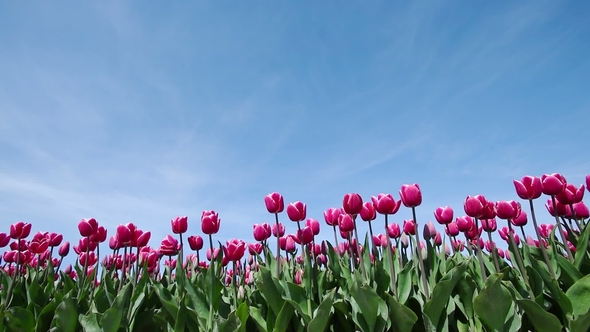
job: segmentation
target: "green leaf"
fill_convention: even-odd
[[[123,320],[128,309],[130,300],[131,292],[130,284],[128,282],[122,289],[115,299],[111,308],[108,309],[100,320],[100,324],[104,332],[117,332],[120,326],[122,326]]]
[[[181,299],[177,315],[175,321],[174,328],[174,332],[182,332],[185,330],[185,326],[187,314],[187,310],[185,305],[184,304],[184,299],[185,298]]]
[[[325,295],[323,300],[313,314],[314,318],[309,323],[307,331],[312,332],[319,331],[317,332],[325,331],[327,325],[331,317],[332,313],[331,314],[333,302],[336,290],[335,288]]]
[[[72,298],[72,290],[63,297],[61,303],[57,307],[55,311],[54,321],[56,327],[65,332],[72,331],[76,331],[78,314],[77,309]]]
[[[537,303],[531,300],[527,299],[517,301],[518,305],[524,310],[530,321],[538,332],[558,332],[562,330],[562,326],[558,318],[552,314],[546,311]]]
[[[5,323],[9,331],[33,332],[35,328],[35,318],[33,314],[25,309],[18,307],[13,307],[5,311]]]
[[[475,291],[477,287],[474,280],[469,274],[465,274],[463,277],[458,280],[456,287],[457,291],[459,295],[464,313],[467,319],[471,320],[474,318],[473,301]]]
[[[590,311],[586,313],[578,316],[570,322],[569,327],[571,332],[586,332],[590,330]]]
[[[227,319],[220,318],[215,321],[213,332],[234,332],[239,331],[241,323],[240,319],[236,316],[236,312],[234,309],[229,315]]]
[[[558,264],[560,267],[562,272],[560,278],[566,284],[566,288],[569,287],[583,277],[577,268],[567,259],[560,255],[556,256]]]
[[[236,316],[240,321],[240,327],[239,331],[241,332],[245,332],[246,331],[246,327],[249,316],[248,306],[245,302],[241,304],[240,304],[236,310]]]
[[[282,281],[281,284],[285,292],[282,298],[292,304],[296,310],[300,313],[306,324],[310,323],[312,312],[309,312],[307,303],[308,297],[305,290],[301,287],[295,284],[290,282]],[[318,306],[311,299],[311,309],[312,311]]]
[[[503,331],[505,321],[506,321],[512,302],[512,298],[509,291],[502,286],[502,274],[498,273],[499,274],[493,274],[488,277],[482,290],[474,300],[473,304],[475,313],[486,327],[493,331]]]
[[[437,283],[432,292],[431,298],[424,307],[424,313],[429,317],[431,322],[436,325],[438,324],[440,317],[448,302],[453,290],[458,282],[463,276],[467,268],[467,263],[462,262],[449,271],[449,273],[445,274],[438,283]]]
[[[571,302],[573,311],[574,318],[575,316],[587,313],[590,309],[590,275],[588,275],[578,281],[567,290],[566,295]]]
[[[409,308],[396,301],[396,300],[387,293],[387,302],[389,305],[389,317],[392,324],[392,330],[395,332],[400,332],[411,331],[418,319],[414,312]]]
[[[576,253],[574,257],[574,266],[579,270],[581,269],[582,263],[587,255],[588,249],[588,245],[590,238],[590,228],[587,224],[579,237],[576,247]]]
[[[98,323],[98,319],[96,314],[94,313],[89,313],[88,315],[84,315],[80,314],[78,317],[80,323],[82,327],[85,332],[100,332],[102,331]]]
[[[412,284],[412,275],[415,270],[414,267],[414,262],[410,261],[404,267],[401,272],[397,275],[397,279],[398,297],[400,303],[405,303],[409,297],[411,293],[413,285]],[[396,259],[396,257],[393,258]]]
[[[263,317],[262,316],[258,308],[250,306],[248,308],[250,316],[254,321],[258,328],[258,330],[263,332],[267,332],[267,327],[266,329],[267,324]]]
[[[383,305],[386,309],[386,304],[379,296],[374,289],[366,285],[362,285],[360,288],[355,282],[350,290],[350,294],[354,300],[357,304],[363,319],[366,323],[369,331],[374,331],[375,327],[377,324],[380,313],[379,307]]]
[[[274,330],[274,332],[285,332],[289,326],[292,317],[295,310],[292,305],[286,302],[285,301],[282,307],[277,316],[276,323]]]
[[[260,266],[259,271],[261,277],[256,284],[259,289],[266,300],[268,307],[272,310],[275,315],[278,315],[285,302],[282,298],[281,295],[274,282],[270,272],[266,267]]]
[[[177,304],[173,301],[169,290],[163,287],[162,284],[157,283],[153,284],[156,295],[158,296],[163,308],[169,313],[172,318],[177,317],[178,312],[178,308]]]

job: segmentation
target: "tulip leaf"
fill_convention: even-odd
[[[391,295],[387,294],[387,302],[389,306],[389,318],[392,325],[392,330],[401,332],[406,331],[411,331],[418,319],[415,313],[409,308],[395,300]]]
[[[122,323],[126,313],[129,306],[129,302],[131,294],[130,284],[128,282],[121,290],[115,299],[112,307],[108,309],[100,320],[100,324],[103,330],[107,332],[117,332]]]
[[[257,327],[259,331],[266,332],[267,332],[267,324],[263,317],[262,316],[259,309],[255,307],[249,306],[251,307],[248,307],[250,317],[252,318]]]
[[[309,299],[304,289],[301,287],[293,283],[285,281],[281,281],[281,285],[282,285],[285,293],[282,298],[292,304],[296,310],[300,313],[306,324],[308,324],[311,318],[312,312],[317,306],[311,299]],[[310,302],[310,308],[308,306],[308,299]],[[313,310],[310,313],[310,309]]]
[[[355,282],[350,289],[350,294],[358,306],[358,308],[363,318],[367,325],[368,331],[374,331],[379,322],[378,320],[383,314],[387,315],[387,305],[379,296],[374,289],[366,285],[362,285],[359,287]],[[387,321],[388,317],[381,317],[383,321]]]
[[[80,324],[85,332],[101,332],[102,330],[98,323],[98,321],[97,314],[91,312],[86,315],[79,314],[78,319],[80,323]]]
[[[556,256],[558,264],[560,267],[562,272],[560,278],[560,280],[564,282],[567,288],[569,287],[583,277],[577,268],[567,259],[560,255]]]
[[[209,304],[207,303],[206,296],[200,288],[195,288],[191,282],[188,282],[184,285],[186,286],[186,290],[192,305],[200,319],[207,320],[209,313]]]
[[[13,307],[5,311],[5,323],[9,331],[14,331],[33,332],[35,329],[35,319],[34,314],[23,308],[19,307]]]
[[[406,303],[411,293],[413,287],[412,280],[412,275],[414,270],[415,272],[414,265],[414,261],[408,262],[397,276],[397,280],[398,296],[400,303]]]
[[[187,315],[188,315],[186,307],[184,304],[184,298],[182,298],[178,307],[178,310],[177,315],[175,319],[174,326],[174,332],[181,332],[185,331],[186,319]]]
[[[325,295],[323,300],[313,314],[313,319],[309,323],[307,331],[312,332],[319,331],[317,332],[325,331],[332,314],[332,307],[336,290],[335,288]]]
[[[463,276],[467,268],[468,264],[463,262],[456,266],[443,276],[439,282],[437,283],[432,292],[431,298],[424,307],[424,312],[430,319],[433,324],[437,325],[442,314],[457,283]]]
[[[588,245],[590,238],[590,228],[587,223],[579,237],[578,242],[576,246],[576,253],[574,257],[574,266],[579,270],[581,267],[584,260],[587,256],[588,252]]]
[[[70,291],[62,298],[61,302],[57,307],[55,311],[55,315],[53,320],[57,328],[61,331],[67,332],[70,331],[76,331],[78,314],[77,309],[72,298],[72,291]]]
[[[246,331],[247,323],[249,316],[248,306],[245,302],[241,304],[240,304],[236,310],[235,313],[236,317],[238,318],[240,322],[240,326],[239,330],[240,332],[244,332]]]
[[[493,274],[488,277],[482,290],[474,300],[473,303],[475,313],[486,327],[492,331],[504,331],[504,324],[507,318],[512,302],[512,298],[509,291],[502,285],[502,278],[503,274]]]
[[[574,317],[578,317],[576,316],[587,313],[590,309],[590,275],[588,275],[578,281],[567,290],[566,295],[571,302],[573,310]]]
[[[277,288],[270,271],[266,268],[260,265],[259,270],[261,278],[257,280],[257,286],[266,300],[269,308],[278,316],[280,311],[283,307],[285,302],[281,296],[281,292]]]
[[[586,332],[590,330],[590,310],[589,312],[579,315],[574,319],[570,321],[569,328],[571,332]]]
[[[534,259],[530,259],[530,263],[532,267],[541,277],[546,287],[549,291],[552,297],[559,305],[562,310],[566,316],[571,315],[573,310],[572,303],[568,297],[560,288],[556,280],[552,278],[546,268],[544,268],[538,260]],[[525,246],[525,250],[529,246]]]
[[[292,317],[295,311],[294,307],[289,303],[288,302],[284,302],[278,315],[277,316],[276,320],[276,324],[273,331],[276,332],[285,332],[289,326]]]
[[[531,300],[527,299],[517,301],[518,305],[524,310],[530,321],[538,332],[558,332],[562,330],[562,326],[558,318],[552,314],[546,311],[537,303]]]

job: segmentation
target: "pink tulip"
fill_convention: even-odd
[[[144,232],[140,230],[136,230],[134,233],[134,237],[132,241],[132,245],[135,247],[139,248],[147,246],[148,243],[151,237],[151,233],[150,231]]]
[[[363,203],[363,205],[362,209],[360,213],[361,219],[364,221],[371,221],[375,219],[376,219],[376,210],[374,206],[373,202],[369,201]]]
[[[178,254],[180,250],[180,245],[177,240],[173,237],[169,235],[167,235],[162,241],[159,249],[161,254],[167,256],[173,256]]]
[[[338,223],[340,230],[346,232],[350,232],[355,229],[354,228],[354,222],[350,214],[346,213],[339,216]]]
[[[255,255],[259,255],[262,253],[263,249],[263,245],[259,242],[254,242],[256,243],[252,243],[248,244],[248,248],[249,254],[255,256]]]
[[[109,245],[110,249],[115,250],[122,248],[122,244],[119,242],[116,236],[111,236],[109,240]],[[74,248],[76,251],[75,247]]]
[[[34,240],[29,243],[29,250],[33,253],[37,255],[39,255],[48,250],[49,244],[46,238],[42,238],[42,239],[36,241]]]
[[[517,246],[518,245],[520,244],[520,239],[518,235],[519,234],[514,233],[514,231],[510,232],[510,229],[506,226],[504,226],[498,231],[502,239],[509,243],[510,239],[509,238],[509,234],[512,234],[512,236]]]
[[[287,207],[287,214],[290,220],[295,222],[299,222],[305,220],[306,216],[306,204],[299,201],[296,202],[292,203],[290,203]]]
[[[399,191],[402,203],[407,207],[415,207],[419,206],[422,202],[422,194],[420,188],[418,184],[412,184],[410,185],[404,184]]]
[[[314,219],[310,218],[308,218],[306,222],[306,226],[311,228],[312,231],[314,236],[319,234],[320,230],[320,225],[318,221]]]
[[[60,257],[64,257],[67,256],[70,250],[70,244],[69,242],[65,242],[59,247],[58,252],[58,253]]]
[[[535,199],[540,197],[542,193],[542,183],[540,177],[528,176],[524,176],[521,181],[513,180],[514,184],[517,194],[521,199],[530,200]]]
[[[107,236],[107,232],[105,228],[102,226],[98,226],[95,233],[89,237],[92,242],[98,243],[101,243],[105,241]]]
[[[283,212],[284,208],[284,200],[282,195],[277,192],[273,192],[273,193],[266,195],[264,201],[265,199],[265,204],[268,212],[271,213],[275,214]]]
[[[473,220],[471,217],[467,216],[462,216],[464,217],[457,217],[456,221],[459,231],[463,232],[467,232],[472,229],[475,225]]]
[[[459,234],[459,230],[458,226],[456,222],[452,222],[448,224],[447,224],[445,228],[445,230],[446,234],[452,237],[458,236]]]
[[[0,248],[6,247],[10,241],[11,238],[5,233],[0,233]]]
[[[377,197],[373,196],[371,198],[376,211],[381,214],[395,214],[399,209],[401,205],[401,200],[396,202],[391,194],[379,194]]]
[[[586,188],[590,193],[590,174],[586,176]]]
[[[230,261],[235,262],[241,260],[245,252],[246,246],[245,242],[241,240],[237,239],[232,239],[226,242],[226,246],[223,246],[224,256]]]
[[[451,240],[451,243],[455,251],[460,252],[464,249],[464,244],[461,240],[457,239],[458,240]]]
[[[495,204],[491,201],[486,201],[486,204],[485,204],[481,215],[480,216],[481,219],[492,219],[496,217],[496,211]]]
[[[401,230],[399,224],[395,223],[392,223],[388,225],[387,230],[389,237],[393,239],[398,239],[401,235]]]
[[[473,197],[468,195],[464,203],[464,207],[465,213],[469,216],[473,218],[481,218],[482,214],[487,203],[487,201],[483,195],[477,195]]]
[[[570,183],[567,183],[564,190],[560,194],[556,195],[556,199],[562,203],[566,205],[577,203],[581,202],[584,196],[585,188],[583,184],[578,188],[574,185]]]
[[[489,232],[494,232],[497,228],[497,224],[495,219],[493,218],[491,219],[482,219],[481,222],[482,227],[484,231]]]
[[[441,246],[442,244],[442,237],[440,233],[441,232],[436,231],[436,232],[433,238],[435,247],[436,246]]]
[[[562,175],[557,173],[551,174],[545,174],[541,177],[542,187],[542,192],[547,195],[557,195],[563,192],[567,183],[566,179]]]
[[[523,210],[518,210],[518,213],[516,217],[510,220],[511,224],[515,226],[521,227],[526,225],[528,221],[526,212]]]
[[[453,209],[448,206],[444,206],[446,207],[438,207],[434,212],[435,219],[436,219],[439,224],[444,225],[451,223],[453,221],[454,213]]]
[[[433,239],[437,232],[436,229],[434,225],[431,221],[428,221],[427,224],[424,225],[423,232],[423,236],[425,240],[428,240]]]
[[[181,217],[175,217],[177,218],[171,220],[172,232],[175,234],[183,234],[187,232],[188,226],[188,218],[187,216],[183,216]]]
[[[15,223],[10,226],[10,237],[13,239],[22,239],[27,238],[30,234],[32,225],[29,223],[25,223],[21,221]]]
[[[116,236],[119,242],[125,245],[129,243],[132,239],[132,234],[130,228],[125,225],[119,225],[117,228],[116,232]]]
[[[264,241],[268,239],[271,235],[271,229],[269,224],[267,223],[261,224],[263,225],[255,224],[253,226],[253,235],[255,240],[258,241]]]
[[[403,226],[403,230],[405,234],[410,235],[415,235],[416,233],[416,225],[414,221],[415,220],[404,220]]]
[[[362,209],[363,203],[361,196],[357,193],[349,193],[344,196],[343,203],[343,208],[346,213],[352,215],[356,215],[360,213]]]
[[[584,202],[581,202],[573,204],[573,206],[576,218],[586,219],[590,217],[590,214],[589,209],[585,204]],[[1,248],[1,244],[0,246]]]
[[[211,261],[213,259],[217,259],[218,255],[219,257],[220,250],[219,248],[215,248],[212,255],[210,247],[206,252],[206,256],[207,260]]]
[[[189,236],[187,239],[190,248],[194,251],[198,251],[202,249],[204,244],[203,238],[201,236],[197,235],[195,236]]]
[[[324,218],[326,223],[330,226],[337,226],[338,224],[338,217],[344,212],[339,208],[330,208],[325,211],[324,212]]]
[[[205,210],[202,214],[201,220],[202,232],[205,234],[209,235],[216,234],[219,230],[220,226],[220,222],[221,220],[216,212],[212,210],[209,211]]]
[[[519,203],[512,200],[508,201],[499,201],[495,203],[497,217],[501,219],[508,220],[512,219],[516,217],[521,208],[520,203]]]
[[[279,240],[281,250],[283,250],[287,252],[293,252],[295,251],[296,243],[293,235],[290,234],[285,237],[281,237]]]
[[[97,230],[98,229],[98,225],[97,221],[93,218],[89,218],[91,219],[82,219],[78,224],[78,228],[81,236],[85,237],[89,237],[93,235]]]
[[[543,238],[549,238],[550,235],[553,230],[554,226],[555,225],[549,224],[541,224],[538,229],[540,234]]]
[[[56,247],[60,245],[62,243],[63,239],[63,236],[64,235],[51,232],[52,233],[48,233],[47,236],[49,242],[49,246],[52,247]]]
[[[559,201],[556,200],[555,204],[556,210],[557,210],[555,213],[553,203],[551,199],[548,199],[545,205],[545,206],[547,210],[552,216],[556,216],[556,213],[557,212],[557,217],[558,216],[565,216],[571,213],[570,209],[568,205],[565,205]]]
[[[479,228],[472,227],[471,229],[466,232],[464,232],[465,236],[470,240],[474,240],[478,239],[481,233],[482,228],[477,229]]]
[[[302,245],[306,245],[312,242],[313,242],[314,236],[313,232],[311,228],[307,226],[306,226],[300,230],[297,231],[297,238]]]

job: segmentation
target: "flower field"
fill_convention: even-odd
[[[445,233],[440,233],[432,223],[417,220],[416,213],[422,202],[422,193],[418,184],[403,185],[399,191],[399,200],[390,194],[379,194],[366,200],[354,193],[345,195],[341,207],[326,209],[323,222],[307,217],[306,205],[300,201],[286,205],[280,193],[272,193],[264,197],[265,206],[276,222],[253,225],[253,242],[236,239],[221,243],[214,239],[223,223],[217,211],[203,211],[200,221],[202,235],[188,235],[188,217],[177,217],[171,221],[171,234],[162,239],[158,248],[148,246],[152,234],[130,223],[107,230],[94,219],[84,219],[78,223],[80,238],[69,244],[60,234],[39,231],[33,234],[31,224],[23,222],[12,223],[8,233],[0,233],[0,248],[4,248],[0,272],[0,331],[364,331],[590,331],[590,244],[589,211],[583,200],[586,189],[590,187],[590,174],[586,178],[586,185],[575,186],[558,173],[538,177],[527,176],[513,182],[520,201],[488,201],[483,195],[467,196],[460,214],[448,206],[437,208],[432,214]],[[388,220],[402,208],[411,210],[413,218],[398,224]],[[285,222],[297,223],[296,234],[285,234]],[[329,234],[333,241],[314,241],[321,231]],[[369,233],[361,234],[357,231],[359,223],[368,223]],[[61,261],[69,255],[75,258],[75,264],[65,266]],[[495,232],[505,243],[497,246],[492,239]],[[551,223],[537,223],[538,215]]]

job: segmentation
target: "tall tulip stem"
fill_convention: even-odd
[[[279,224],[278,213],[275,213],[276,233],[277,242],[276,261],[276,278],[279,279],[280,275],[280,263],[281,265],[280,257],[280,229]]]
[[[385,232],[387,241],[387,245],[385,249],[388,259],[390,276],[391,282],[390,287],[393,293],[395,299],[398,300],[397,287],[396,276],[394,272],[393,259],[393,253],[390,239],[388,229],[388,214],[385,214]]]
[[[534,227],[542,254],[546,263],[548,267],[548,269],[553,279],[557,279],[555,273],[549,260],[549,259],[545,246],[543,242],[543,238],[541,236],[536,219],[533,202],[532,199],[529,199],[529,203],[531,212],[532,219]]]
[[[430,299],[428,284],[426,277],[426,272],[422,256],[422,253],[420,248],[420,241],[419,232],[417,231],[415,232],[416,240],[416,250],[419,262],[419,264],[421,272],[421,277],[424,288],[425,293],[427,300]],[[417,223],[416,218],[415,207],[412,207],[412,212],[413,218],[415,225],[416,231],[417,229]]]
[[[573,255],[567,243],[568,240],[566,239],[564,234],[563,233],[563,229],[559,220],[556,204],[556,202],[555,195],[551,195],[552,202],[553,208],[556,224],[558,228],[560,234],[569,259],[572,264],[574,261]]]
[[[480,267],[482,274],[482,276],[484,283],[487,279],[487,274],[485,268],[485,266],[483,260],[483,256],[481,248],[479,244],[479,233],[478,236],[476,246],[476,251]],[[476,229],[479,229],[478,220],[478,218],[474,218],[475,226]]]

